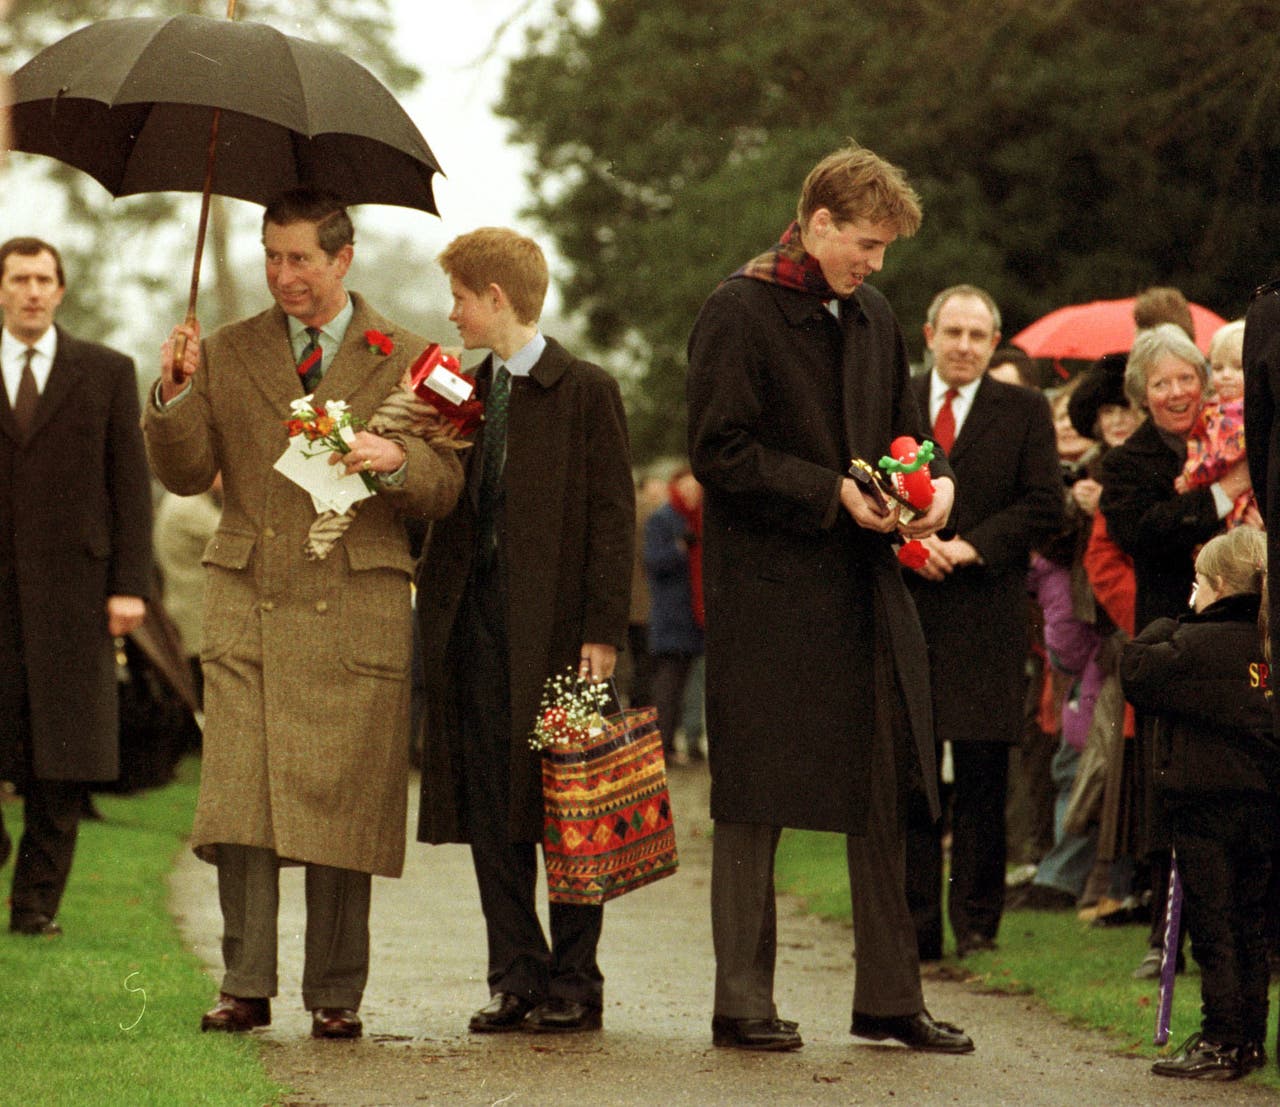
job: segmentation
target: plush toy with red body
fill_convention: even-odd
[[[890,444],[890,456],[881,457],[878,465],[895,498],[918,514],[923,513],[931,505],[934,492],[928,465],[933,456],[933,442],[917,443],[912,436],[900,436]],[[918,569],[928,561],[928,551],[917,539],[902,544],[897,551],[898,560],[907,568]]]

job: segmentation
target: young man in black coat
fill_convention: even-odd
[[[792,1050],[803,1044],[794,1023],[778,1018],[772,997],[776,946],[773,858],[782,826],[821,829],[847,834],[857,967],[851,1032],[875,1040],[894,1038],[915,1049],[955,1053],[973,1050],[969,1037],[925,1012],[905,891],[900,812],[913,783],[922,777],[937,810],[925,644],[893,550],[896,536],[923,538],[945,524],[954,496],[950,468],[941,457],[933,463],[934,506],[908,524],[895,507],[881,506],[847,475],[853,457],[876,461],[899,435],[923,436],[925,427],[910,388],[903,339],[888,303],[863,281],[881,268],[889,244],[920,226],[920,202],[900,171],[864,148],[833,152],[809,173],[797,215],[777,246],[730,276],[705,302],[689,340],[689,456],[704,493],[707,712],[714,832],[712,915],[717,967],[712,1035],[716,1046],[753,1050]]]

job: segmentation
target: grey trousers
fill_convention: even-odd
[[[358,1010],[368,975],[371,877],[368,873],[319,865],[305,865],[306,928],[302,995],[305,1008],[338,1007]],[[222,949],[225,968],[222,992],[242,998],[271,997],[278,993],[277,958],[278,873],[281,862],[272,850],[219,843],[217,864],[219,895],[224,927]]]
[[[871,767],[868,826],[866,836],[847,836],[846,847],[851,896],[856,962],[853,1011],[883,1017],[915,1014],[924,1008],[916,940],[905,891],[905,820],[898,758],[909,739],[898,711],[877,724]],[[770,825],[716,822],[714,827],[711,900],[713,937],[716,960],[715,1014],[732,1018],[775,1018],[773,992],[777,934],[773,860],[782,829]]]

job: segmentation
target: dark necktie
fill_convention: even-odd
[[[950,453],[954,443],[956,432],[956,422],[953,407],[953,401],[958,394],[958,390],[950,387],[945,394],[943,403],[940,408],[934,423],[934,438],[945,453]]]
[[[302,351],[297,365],[297,369],[302,383],[304,394],[310,394],[316,389],[322,374],[323,349],[319,342],[321,331],[317,328],[311,326],[304,328],[309,340]]]
[[[20,434],[26,439],[33,422],[39,398],[39,393],[32,367],[32,362],[36,353],[35,347],[28,347],[25,352],[24,365],[14,405],[13,412]]]
[[[481,483],[479,500],[481,552],[486,559],[493,549],[496,538],[494,514],[505,459],[508,406],[511,376],[506,367],[502,366],[498,370],[485,405]]]

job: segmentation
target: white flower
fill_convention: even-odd
[[[296,416],[308,414],[315,415],[311,402],[315,393],[312,393],[300,399],[296,399],[291,402],[290,407],[291,412]]]
[[[346,401],[338,400],[331,400],[325,405],[327,413],[338,422],[342,423],[342,417],[347,413],[349,405]]]

